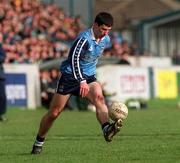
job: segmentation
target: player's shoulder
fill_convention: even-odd
[[[78,36],[78,38],[83,38],[88,40],[92,38],[91,34],[91,30],[89,28],[81,32]]]
[[[103,37],[102,42],[105,44],[109,44],[110,42],[110,37],[111,36],[107,35]]]
[[[107,35],[106,34],[105,39],[108,43],[110,41],[110,37],[111,36]]]

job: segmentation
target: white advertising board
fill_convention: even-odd
[[[104,88],[107,92],[116,94],[112,97],[114,101],[115,100],[124,101],[130,98],[138,98],[149,99],[150,97],[150,91],[149,76],[148,69],[146,68],[140,68],[127,66],[113,65],[108,65],[100,67],[97,70],[97,78],[103,85],[104,83]]]
[[[6,92],[8,104],[11,106],[21,106],[25,107],[29,109],[36,109],[36,107],[41,106],[40,91],[39,69],[38,65],[18,64],[20,65],[12,64],[5,64],[4,66],[6,77]]]

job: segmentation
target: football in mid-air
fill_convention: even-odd
[[[112,120],[116,121],[120,119],[122,120],[122,121],[126,119],[128,115],[128,110],[127,106],[123,103],[122,102],[114,101],[110,106],[108,111],[109,115],[109,116]]]

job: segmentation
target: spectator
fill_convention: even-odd
[[[116,56],[116,57],[120,56],[123,51],[122,45],[117,42],[114,42],[112,45],[112,47],[111,52],[112,56]]]
[[[56,86],[57,86],[57,82],[59,77],[59,70],[55,68],[50,69],[52,70],[45,70],[41,71],[40,75],[41,91],[41,101],[43,106],[47,109],[49,108],[49,105],[52,98],[55,92]]]
[[[128,59],[129,55],[125,50],[119,57],[119,59],[118,64],[125,65],[130,65],[130,63]]]
[[[74,30],[77,34],[84,30],[85,28],[85,26],[82,22],[81,16],[79,15],[77,16],[76,16],[74,20],[74,24],[73,28]]]
[[[45,106],[43,107],[48,108],[51,100],[51,93],[53,93],[49,91],[51,90],[50,87],[51,89],[50,85],[51,81],[50,74],[48,70],[45,70],[41,71],[40,77],[41,87],[41,98],[42,106]]]
[[[5,76],[3,68],[3,63],[5,59],[6,54],[1,45],[0,46],[0,121],[5,121],[6,119],[4,115],[5,115],[7,109],[6,104],[6,100],[5,85]]]
[[[55,91],[59,77],[59,70],[56,68],[52,68],[50,71],[51,82],[50,85],[51,88],[54,89],[54,93]]]
[[[135,55],[136,56],[141,54],[140,50],[137,43],[135,42],[131,44],[133,45],[130,46],[130,55]]]
[[[178,49],[174,49],[173,52],[172,56],[171,54],[172,62],[174,65],[179,65],[180,63],[180,55],[177,50]]]

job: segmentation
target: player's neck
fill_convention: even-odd
[[[93,28],[92,27],[93,36],[97,43],[99,43],[101,39],[98,34],[96,30]]]

